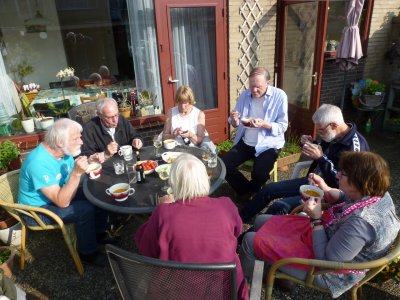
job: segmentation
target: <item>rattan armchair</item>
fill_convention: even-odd
[[[303,286],[315,289],[319,291],[329,293],[329,290],[318,287],[313,284],[314,277],[326,273],[331,273],[340,270],[368,270],[364,278],[350,289],[351,293],[351,299],[356,300],[357,298],[357,291],[367,282],[383,270],[384,267],[398,257],[400,257],[400,233],[399,233],[389,252],[382,258],[368,262],[348,263],[313,259],[295,258],[288,258],[282,259],[272,264],[269,270],[266,280],[266,286],[265,299],[269,300],[272,299],[272,292],[275,278],[287,279]],[[305,280],[301,280],[295,277],[279,271],[280,267],[285,266],[290,264],[297,264],[306,265],[310,267]]]
[[[20,267],[23,271],[25,262],[26,236],[26,228],[37,231],[42,230],[47,230],[60,229],[63,235],[66,244],[72,257],[78,272],[82,275],[84,271],[82,263],[76,249],[76,239],[74,227],[74,224],[66,224],[55,214],[49,210],[43,208],[25,205],[23,205],[16,203],[18,195],[19,177],[20,170],[15,170],[0,176],[0,206],[21,223],[22,226],[21,231],[21,250]],[[43,214],[53,219],[55,223],[50,225],[43,223],[38,214]],[[34,226],[27,224],[22,216],[28,216],[32,218],[38,223]]]

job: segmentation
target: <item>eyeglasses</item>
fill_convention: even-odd
[[[119,117],[119,114],[117,114],[113,116],[109,116],[101,115],[101,117],[107,120],[110,120],[115,119]]]
[[[349,176],[342,171],[338,171],[338,173],[337,174],[339,179],[341,179],[343,177],[347,177]]]
[[[328,123],[326,126],[319,128],[316,127],[316,130],[322,132],[326,130],[329,126],[331,126],[332,123]]]

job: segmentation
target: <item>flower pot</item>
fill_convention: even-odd
[[[380,105],[381,105],[382,102],[384,97],[383,95],[362,95],[361,99],[360,97],[360,102],[364,107],[369,108],[374,108]]]
[[[122,115],[126,118],[129,118],[130,116],[131,111],[131,107],[129,106],[130,107],[123,108],[119,108],[119,111],[121,114]]]
[[[38,129],[42,129],[41,123],[42,119],[43,118],[34,118],[35,127]]]
[[[16,252],[14,248],[13,247],[5,246],[0,246],[0,251],[3,251],[3,249],[8,250],[10,250],[10,254],[8,259],[2,264],[0,266],[1,270],[2,268],[4,272],[4,275],[10,278],[12,277],[12,273],[14,261],[14,259]]]
[[[52,117],[46,117],[41,120],[41,125],[42,129],[46,130],[51,126],[54,124],[54,118]]]
[[[21,123],[26,133],[30,133],[34,132],[34,122],[33,118],[29,118],[27,119],[21,120]]]
[[[21,168],[22,162],[21,156],[18,156],[17,158],[11,161],[8,167],[8,168],[10,171],[15,170],[17,170]]]
[[[2,229],[0,231],[0,240],[3,244],[7,245],[20,246],[21,244],[21,225],[18,221],[16,223],[8,228]]]

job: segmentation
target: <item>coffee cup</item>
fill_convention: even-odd
[[[174,139],[167,139],[163,141],[164,148],[168,150],[174,149],[176,145],[176,143]]]
[[[319,188],[315,186],[311,185],[302,185],[301,184],[300,189],[301,198],[305,201],[312,199],[315,201],[318,199],[322,199],[324,192]]]
[[[121,146],[118,152],[119,155],[124,157],[124,160],[127,161],[132,160],[133,158],[132,146],[128,145],[123,145],[125,146]]]
[[[134,189],[130,187],[128,183],[119,183],[113,185],[107,189],[106,188],[106,193],[110,196],[115,200],[120,202],[121,201],[125,201],[128,197],[128,196],[132,195],[135,191]]]
[[[95,179],[99,177],[102,172],[102,165],[99,163],[90,163],[88,166],[87,170],[86,168],[86,173],[87,173],[90,179]]]

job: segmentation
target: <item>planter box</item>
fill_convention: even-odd
[[[281,168],[287,166],[291,164],[296,163],[299,161],[301,154],[302,153],[296,153],[282,158],[278,158],[277,162],[278,168]]]

